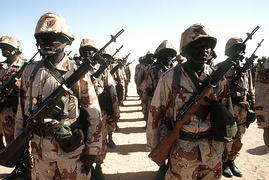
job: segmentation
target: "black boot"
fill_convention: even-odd
[[[112,138],[112,134],[109,134],[108,137],[108,143],[107,144],[108,148],[114,149],[115,147],[116,149],[116,144],[114,142]]]
[[[262,128],[264,129],[263,136],[264,142],[267,147],[269,147],[269,128]]]
[[[102,169],[100,164],[96,164],[94,171],[94,176],[95,180],[105,180],[104,173],[103,175]]]
[[[168,169],[168,165],[164,164],[165,165],[160,166],[156,176],[156,180],[164,180],[165,179],[165,175]]]
[[[235,161],[228,160],[228,162],[227,162],[229,165],[231,171],[234,176],[241,177],[243,176],[242,172],[237,168],[234,162]]]
[[[20,178],[26,180],[31,180],[31,172],[24,166],[19,162],[18,163],[15,168],[11,173],[11,174],[4,178],[3,180],[13,180],[17,178]]]
[[[223,162],[222,167],[222,175],[227,178],[232,178],[233,176],[233,174],[229,166],[228,162]]]

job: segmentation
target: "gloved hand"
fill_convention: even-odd
[[[96,156],[95,155],[91,155],[83,154],[80,156],[80,160],[82,164],[82,173],[85,173],[87,176],[89,172],[92,166],[92,165],[94,162]]]

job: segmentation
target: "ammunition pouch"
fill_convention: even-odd
[[[54,126],[54,134],[55,140],[59,145],[62,149],[64,151],[68,153],[73,151],[77,149],[77,148],[81,146],[82,141],[82,137],[71,129],[69,126],[61,125],[60,124]]]
[[[33,132],[39,136],[41,137],[50,136],[54,137],[56,139],[55,140],[61,148],[62,150],[68,153],[73,151],[80,147],[82,142],[82,137],[77,133],[74,130],[79,128],[80,129],[82,128],[77,119],[74,123],[69,126],[67,125],[57,124],[50,127],[36,127]]]
[[[210,112],[210,119],[211,127],[213,138],[217,141],[226,142],[230,142],[234,139],[237,134],[238,130],[237,123],[236,119],[234,117],[225,106],[217,101],[215,102],[211,102],[211,104],[209,106],[211,111]]]
[[[106,90],[102,90],[104,91],[102,93],[98,95],[98,99],[101,110],[102,110],[106,111],[108,115],[113,115],[112,100],[110,96]]]

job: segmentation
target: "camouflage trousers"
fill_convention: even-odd
[[[4,134],[5,140],[8,146],[14,139],[14,132],[15,120],[16,112],[13,111],[13,108],[4,108],[0,113],[0,133]]]
[[[242,137],[243,135],[246,131],[246,121],[247,111],[243,108],[238,106],[234,106],[234,110],[235,116],[237,120],[238,126],[238,131],[236,136],[232,143],[227,143],[229,151],[228,155],[228,159],[233,161],[239,155],[239,151],[240,151],[243,145],[242,142]],[[228,146],[231,145],[230,147]]]
[[[204,180],[216,180],[221,179],[222,173],[222,153],[220,153],[224,151],[219,151],[224,149],[221,146],[217,153],[214,147],[208,144],[210,149],[210,153],[207,156],[205,161],[202,160],[201,154],[201,150],[198,145],[194,146],[190,151],[187,151],[182,148],[177,148],[177,150],[172,150],[173,153],[170,156],[168,163],[169,163],[169,167],[167,172],[165,176],[165,180],[189,180],[197,179]]]
[[[107,152],[107,137],[108,133],[107,118],[108,117],[106,113],[105,115],[103,110],[102,113],[102,138],[103,136],[102,145],[101,154],[97,156],[96,155],[95,163],[100,164],[102,164],[106,156]]]
[[[47,180],[51,179],[56,180],[63,180],[61,179],[70,180],[80,180],[85,179],[89,180],[91,176],[91,172],[90,171],[88,175],[81,173],[81,163],[79,160],[80,155],[78,155],[68,159],[59,160],[54,162],[45,162],[41,159],[33,158],[33,163],[34,165],[31,174],[31,179]]]

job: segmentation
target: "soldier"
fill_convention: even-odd
[[[137,75],[139,82],[139,91],[142,92],[141,97],[142,100],[143,98],[143,92],[145,87],[146,81],[146,76],[154,60],[154,53],[152,51],[148,51],[145,56],[144,56],[142,60],[142,64],[141,69],[138,75]],[[144,116],[144,119],[147,123],[148,111],[148,102],[144,101],[143,101],[141,103],[142,108],[142,112]]]
[[[72,91],[67,89],[66,93],[57,104],[58,109],[53,109],[44,120],[35,127],[33,131],[33,136],[31,140],[31,152],[33,159],[33,168],[31,173],[32,179],[90,179],[91,175],[91,167],[95,157],[101,153],[102,143],[102,131],[101,112],[96,94],[90,78],[87,73],[72,87]],[[42,56],[41,60],[30,63],[25,69],[21,78],[21,90],[15,127],[15,138],[24,131],[25,126],[24,117],[28,117],[42,102],[48,96],[67,78],[76,70],[76,65],[74,61],[70,60],[64,50],[67,45],[71,45],[74,39],[74,37],[66,20],[62,16],[49,12],[42,15],[38,21],[36,26],[34,35],[36,39],[39,50]],[[79,122],[78,116],[84,111],[84,115]],[[63,143],[65,136],[70,137],[66,139],[70,145]],[[82,127],[77,124],[82,123]],[[61,76],[55,76],[56,73]],[[72,148],[69,152],[68,148]],[[74,141],[69,141],[74,138]]]
[[[176,56],[177,52],[174,47],[168,40],[164,40],[158,47],[155,51],[155,55],[157,58],[156,62],[152,64],[149,68],[147,72],[146,77],[144,81],[142,86],[143,90],[142,102],[143,108],[144,119],[146,122],[146,127],[147,129],[148,115],[150,110],[151,102],[152,99],[159,80],[162,74],[172,67],[173,63],[172,59]],[[163,179],[165,173],[167,169],[167,167],[165,164],[161,166],[160,167],[157,174],[157,179]]]
[[[140,84],[141,84],[143,79],[141,79],[139,75],[140,73],[140,71],[142,71],[144,65],[143,64],[143,57],[141,56],[138,61],[139,61],[139,65],[138,63],[135,68],[134,81],[136,85],[137,94],[138,94],[140,99],[141,99],[143,92],[144,91],[140,90]]]
[[[143,87],[143,94],[142,103],[146,105],[148,110],[144,112],[144,118],[147,123],[149,109],[151,102],[151,100],[154,94],[154,90],[156,89],[158,81],[163,72],[164,72],[170,68],[171,68],[172,64],[172,59],[176,56],[177,52],[174,47],[168,40],[164,40],[155,51],[155,56],[157,57],[157,61],[148,69],[144,82]]]
[[[256,69],[255,86],[255,109],[257,122],[258,126],[263,128],[264,132],[263,133],[264,142],[267,147],[269,147],[269,110],[268,106],[269,96],[268,97],[269,91],[269,59],[263,58],[262,58],[260,62],[259,61]]]
[[[116,124],[119,120],[120,116],[119,104],[115,87],[114,79],[107,69],[105,69],[100,76],[96,78],[93,82],[95,89],[97,96],[98,94],[99,103],[101,108],[102,118],[102,131],[103,143],[101,155],[97,156],[95,160],[96,165],[92,173],[95,178],[99,180],[105,179],[101,167],[101,163],[102,165],[107,153],[107,147],[112,148],[116,148],[116,145],[113,140],[112,135],[116,128]],[[81,42],[79,51],[83,60],[91,59],[90,58],[92,54],[98,51],[98,48],[95,42],[91,39],[85,38]],[[105,65],[99,62],[92,62],[92,64],[95,68],[91,72],[92,75],[97,71],[99,67],[103,66]],[[112,61],[112,55],[108,53],[104,53],[103,56],[108,61]]]
[[[232,144],[231,150],[228,155],[228,160],[223,163],[223,176],[228,177],[232,177],[233,175],[239,177],[243,176],[242,172],[236,167],[234,160],[238,156],[241,149],[243,145],[242,142],[242,137],[246,130],[247,111],[251,109],[249,108],[254,106],[254,100],[255,96],[254,91],[251,71],[249,68],[241,77],[236,84],[231,84],[230,88],[231,88],[233,108],[234,112],[234,117],[236,118],[238,126],[238,132]],[[225,55],[231,58],[233,57],[235,53],[244,54],[246,46],[244,45],[240,52],[236,52],[241,45],[242,47],[243,40],[238,37],[231,37],[227,42],[225,48]],[[236,74],[243,66],[243,62],[239,61],[238,65],[233,66],[227,73],[225,77],[231,83],[236,76]]]
[[[177,115],[177,110],[182,107],[199,88],[199,82],[201,82],[213,72],[212,68],[206,63],[216,45],[217,39],[212,36],[208,28],[201,24],[194,24],[185,30],[181,36],[180,49],[181,55],[187,58],[186,62],[167,71],[162,75],[159,81],[153,97],[149,113],[147,132],[147,144],[151,150],[157,145],[162,138],[166,136],[168,131],[171,130]],[[222,154],[224,150],[224,142],[219,142],[211,138],[211,125],[208,115],[203,119],[194,114],[189,120],[187,124],[183,125],[180,131],[180,138],[175,141],[169,155],[169,165],[168,170],[165,176],[165,180],[176,179],[221,179],[222,171],[221,172]],[[223,90],[229,86],[223,78],[214,90],[211,90],[207,96],[213,94],[223,101],[223,104],[228,105],[230,99],[228,94]]]
[[[12,88],[9,92],[5,93],[4,87],[20,69],[25,61],[21,59],[22,55],[22,47],[20,41],[16,38],[11,36],[5,35],[0,38],[0,48],[2,51],[2,55],[7,58],[1,63],[0,68],[0,88],[2,93],[6,94],[6,96],[1,97],[0,108],[0,131],[4,136],[6,145],[9,145],[14,139],[14,134],[15,118],[17,110],[18,104],[18,98],[19,84],[20,84],[19,80],[16,81]],[[14,179],[20,177],[30,179],[30,171],[19,161],[15,168],[9,176],[5,178],[6,180],[10,179]],[[2,144],[1,149],[4,149],[4,144]]]
[[[116,56],[114,64],[111,65],[111,70],[116,66],[118,67],[114,73],[112,73],[112,76],[116,83],[116,87],[119,103],[120,106],[123,106],[123,101],[125,100],[126,94],[126,86],[127,88],[126,82],[127,78],[124,67],[123,68],[123,63],[121,58],[117,58]]]

